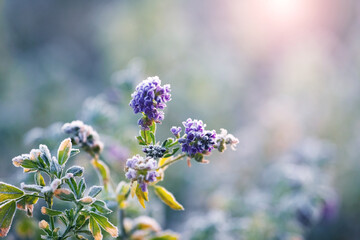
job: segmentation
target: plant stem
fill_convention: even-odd
[[[173,159],[167,162],[161,166],[156,169],[158,170],[165,167],[166,166],[171,164],[177,161],[182,159],[182,158],[186,156],[186,154],[181,154],[183,155],[180,155]]]
[[[52,232],[55,228],[54,221],[54,217],[52,216],[50,216],[50,227]],[[47,202],[48,208],[51,209],[52,209],[52,203],[51,205],[52,200],[48,201]]]
[[[119,208],[118,211],[119,226],[120,232],[118,239],[121,240],[126,240],[127,238],[127,236],[124,224],[125,213],[124,209]]]
[[[80,211],[81,211],[82,207],[83,206],[78,206],[77,204],[76,209],[77,209],[75,213],[74,217],[70,223],[68,225],[66,229],[62,235],[58,240],[61,240],[66,238],[66,236],[74,226],[73,225],[77,218]]]

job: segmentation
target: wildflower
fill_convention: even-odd
[[[170,129],[173,134],[178,138],[180,137],[180,132],[182,131],[181,127],[178,127],[174,126]]]
[[[218,149],[219,152],[222,152],[226,150],[226,145],[230,145],[231,149],[235,151],[236,150],[236,146],[239,142],[239,140],[231,134],[228,134],[228,131],[225,129],[221,128],[220,130],[220,134],[217,134],[216,141],[215,139],[216,144],[213,146]]]
[[[164,114],[161,110],[166,107],[166,102],[171,101],[170,86],[171,85],[167,84],[161,87],[161,80],[156,76],[154,77],[150,77],[143,81],[136,87],[136,91],[131,95],[132,99],[130,102],[130,106],[132,107],[135,114],[139,113],[143,113],[144,116],[140,119],[138,123],[144,131],[149,129],[153,122],[160,123],[164,118]]]
[[[155,145],[150,145],[150,146],[143,148],[143,152],[145,153],[147,157],[155,158],[159,158],[163,157],[166,151],[166,148],[164,147],[159,146]]]
[[[190,157],[194,157],[196,153],[204,154],[208,154],[214,147],[216,137],[216,133],[213,129],[212,131],[205,130],[206,125],[200,120],[193,120],[189,118],[183,124],[185,128],[185,135],[178,140],[182,147],[182,152],[187,153]]]
[[[71,123],[67,123],[63,125],[62,129],[64,133],[71,135],[72,144],[79,145],[86,151],[92,154],[96,154],[100,153],[103,149],[103,144],[100,140],[100,138],[97,132],[90,126],[85,124],[81,121],[77,120],[78,121],[72,121]]]
[[[127,160],[125,170],[125,174],[126,178],[130,179],[132,182],[137,181],[142,191],[145,192],[147,191],[147,183],[152,182],[156,181],[157,177],[159,177],[159,173],[156,172],[157,165],[157,161],[150,157],[144,158],[139,155],[135,155],[135,156]]]

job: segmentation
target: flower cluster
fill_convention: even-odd
[[[136,87],[136,91],[132,95],[132,100],[130,101],[130,105],[133,109],[135,114],[139,113],[143,113],[144,115],[139,121],[138,123],[143,130],[149,130],[149,128],[154,122],[159,123],[164,119],[164,114],[161,110],[166,107],[166,102],[171,101],[170,86],[171,85],[167,84],[161,87],[161,80],[157,77],[150,77],[143,81]]]
[[[182,124],[185,128],[185,135],[177,141],[182,145],[182,152],[184,152],[191,157],[194,157],[198,153],[202,154],[206,154],[210,152],[214,147],[216,136],[215,130],[209,131],[205,129],[206,125],[200,120],[193,120],[189,118]],[[178,134],[180,130],[175,131],[171,131]]]
[[[148,147],[144,147],[143,150],[147,157],[155,158],[159,158],[163,157],[167,149],[164,147],[156,145],[149,145]]]
[[[147,191],[147,183],[152,182],[156,181],[157,177],[159,177],[159,173],[156,171],[157,167],[157,161],[150,157],[144,158],[139,155],[136,155],[131,158],[127,160],[125,169],[126,175],[125,173],[126,178],[130,179],[132,182],[137,181],[142,191],[145,192]]]
[[[226,145],[230,145],[231,149],[235,151],[236,150],[236,146],[239,142],[239,140],[231,134],[229,134],[227,130],[222,128],[220,130],[220,134],[217,134],[214,147],[218,149],[219,152],[222,152],[226,150]]]
[[[77,120],[78,121],[72,121],[71,123],[67,123],[63,125],[62,129],[64,133],[72,135],[71,136],[72,143],[76,145],[80,145],[85,151],[93,155],[94,154],[99,154],[103,149],[103,144],[100,140],[100,138],[97,132],[90,126],[85,124],[81,121]]]

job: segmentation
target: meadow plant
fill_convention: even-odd
[[[25,174],[32,174],[34,178],[33,183],[20,183],[21,188],[5,183],[0,182],[0,237],[7,236],[17,209],[26,211],[28,216],[33,216],[34,206],[42,198],[46,206],[41,206],[41,213],[47,216],[38,223],[42,233],[42,239],[55,239],[59,240],[68,238],[85,239],[84,235],[92,236],[96,240],[103,239],[103,233],[118,239],[149,239],[154,240],[165,239],[179,239],[178,234],[168,231],[163,231],[158,223],[152,218],[145,216],[141,216],[134,219],[125,218],[130,199],[135,197],[144,209],[149,199],[149,191],[153,191],[160,200],[174,210],[184,210],[183,205],[178,202],[172,193],[159,184],[163,180],[167,168],[178,161],[186,159],[190,168],[192,160],[199,163],[209,163],[206,159],[215,148],[220,152],[224,151],[229,144],[233,150],[239,140],[222,128],[219,134],[214,130],[206,130],[206,125],[200,120],[187,119],[183,122],[184,132],[181,136],[182,127],[172,127],[169,132],[171,137],[157,141],[156,128],[164,119],[164,111],[167,102],[171,100],[171,90],[169,84],[162,85],[159,77],[149,77],[137,86],[135,91],[131,96],[130,104],[135,114],[141,114],[138,124],[140,128],[139,134],[136,139],[141,151],[126,161],[123,175],[127,181],[121,181],[116,185],[111,177],[110,168],[106,162],[101,160],[104,147],[99,135],[92,127],[78,120],[63,124],[62,131],[70,137],[62,141],[57,151],[56,156],[52,156],[47,146],[41,144],[38,149],[31,150],[29,154],[23,154],[13,158],[14,166],[23,168]],[[99,186],[93,186],[88,189],[84,177],[84,168],[76,165],[68,167],[70,158],[81,151],[72,147],[76,146],[90,155],[92,165],[98,174],[100,182]],[[113,203],[115,203],[118,220],[117,227],[110,221]],[[67,205],[65,210],[58,208],[62,204],[57,200],[73,203]]]

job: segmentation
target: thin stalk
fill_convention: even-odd
[[[52,216],[51,215],[49,221],[50,219],[50,228],[52,232],[55,228],[54,221],[54,217]],[[52,209],[52,207],[51,200],[49,201],[47,201],[48,208],[51,209]]]
[[[167,166],[177,161],[182,159],[182,158],[186,156],[186,154],[181,154],[183,155],[180,155],[177,157],[167,162],[161,166],[156,169],[158,170],[165,167],[166,166]]]
[[[127,238],[127,236],[124,223],[125,213],[124,209],[119,208],[118,211],[119,226],[120,232],[118,239],[121,240],[126,240]]]

